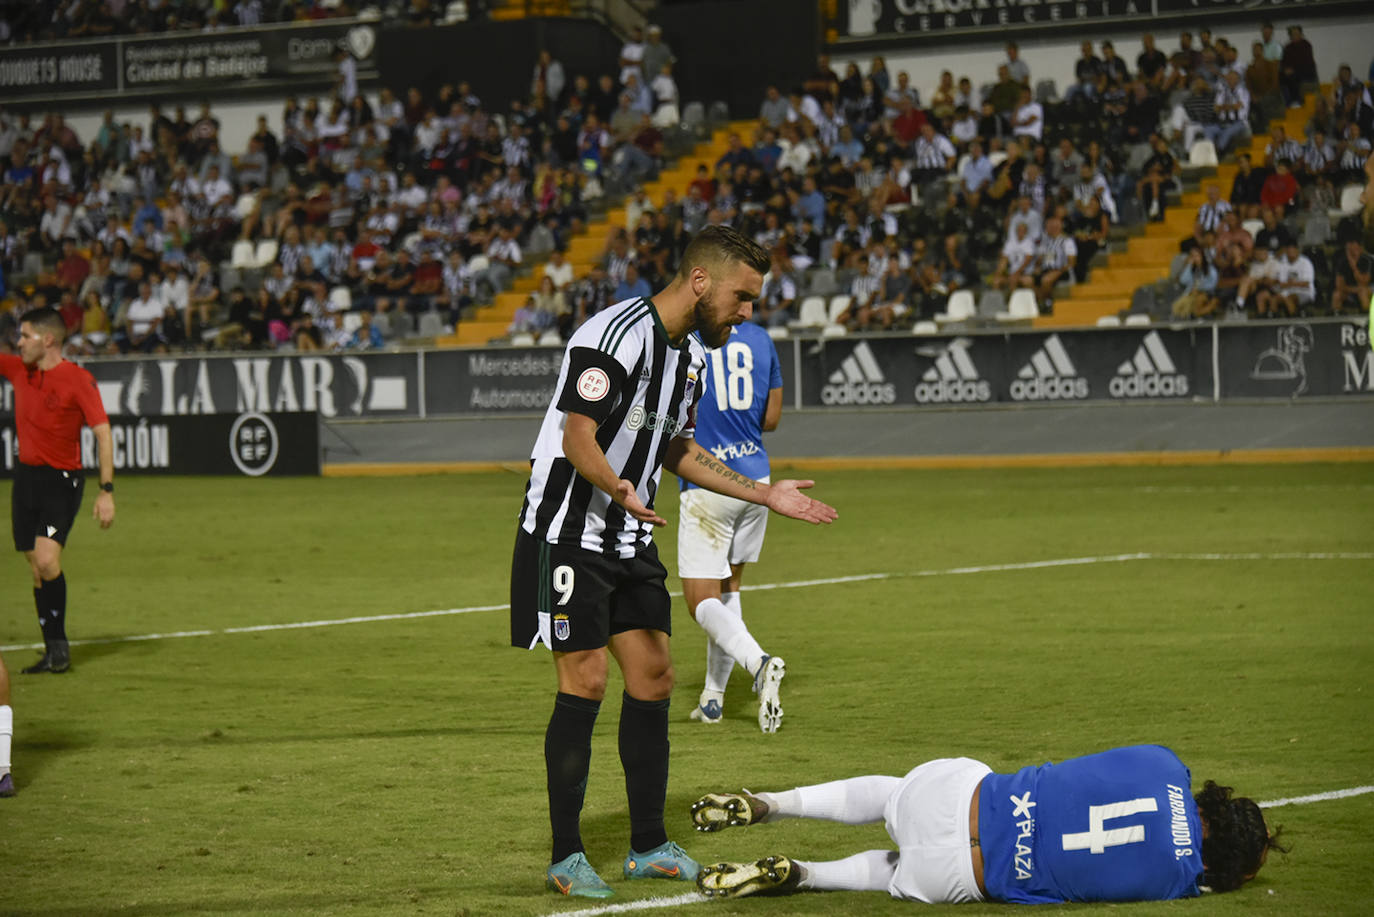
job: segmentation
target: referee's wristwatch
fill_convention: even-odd
[[[99,485],[99,489],[103,492],[112,494],[114,491],[114,486],[113,482],[104,482]]]

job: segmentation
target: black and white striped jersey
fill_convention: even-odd
[[[1063,270],[1068,267],[1068,259],[1072,257],[1077,258],[1077,248],[1075,240],[1071,236],[1061,235],[1051,236],[1047,234],[1040,239],[1037,248],[1038,267],[1040,271]]]
[[[675,436],[692,436],[706,350],[694,332],[679,348],[671,345],[652,300],[637,298],[623,301],[593,315],[570,338],[550,405],[531,455],[531,474],[519,520],[524,531],[552,543],[578,546],[597,553],[629,558],[650,545],[652,526],[630,516],[605,493],[581,476],[562,452],[567,413],[583,414],[598,421],[597,441],[618,478],[635,482],[637,496],[648,507],[653,508],[666,448]]]

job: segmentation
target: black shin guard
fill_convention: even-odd
[[[663,816],[669,769],[669,700],[643,701],[624,694],[619,729],[619,751],[624,771],[631,824],[631,849],[642,854],[667,842]]]
[[[67,598],[67,589],[64,574],[60,573],[55,579],[43,581],[40,587],[34,590],[35,603],[45,643],[56,641],[66,642],[65,621]]]
[[[553,846],[551,862],[557,863],[568,856],[583,850],[579,825],[586,787],[591,754],[591,737],[601,702],[559,692],[556,696],[554,709],[546,731],[545,750],[549,807]]]

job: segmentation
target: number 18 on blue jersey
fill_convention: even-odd
[[[753,479],[761,479],[769,474],[769,461],[762,439],[762,424],[770,390],[783,387],[778,357],[772,340],[762,327],[747,322],[734,328],[726,344],[709,352],[705,370],[705,387],[697,408],[695,439],[701,446],[734,471]],[[683,489],[696,486],[683,480]]]

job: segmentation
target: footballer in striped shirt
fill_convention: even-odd
[[[695,406],[703,385],[706,350],[726,344],[732,328],[748,320],[771,260],[762,248],[730,227],[711,226],[696,234],[669,286],[651,298],[626,299],[591,317],[569,340],[551,403],[531,455],[531,473],[520,515],[511,575],[511,641],[514,646],[532,649],[541,642],[552,651],[559,686],[544,739],[553,851],[546,884],[564,894],[606,898],[611,892],[584,857],[579,820],[589,771],[591,734],[606,688],[609,657],[614,656],[624,678],[619,733],[630,820],[630,850],[623,867],[625,876],[695,879],[699,866],[665,835],[663,811],[668,775],[668,706],[674,678],[669,648],[671,602],[651,532],[666,521],[653,509],[662,467],[694,484],[814,524],[833,522],[835,509],[802,493],[812,481],[759,482],[735,472],[693,440]]]

